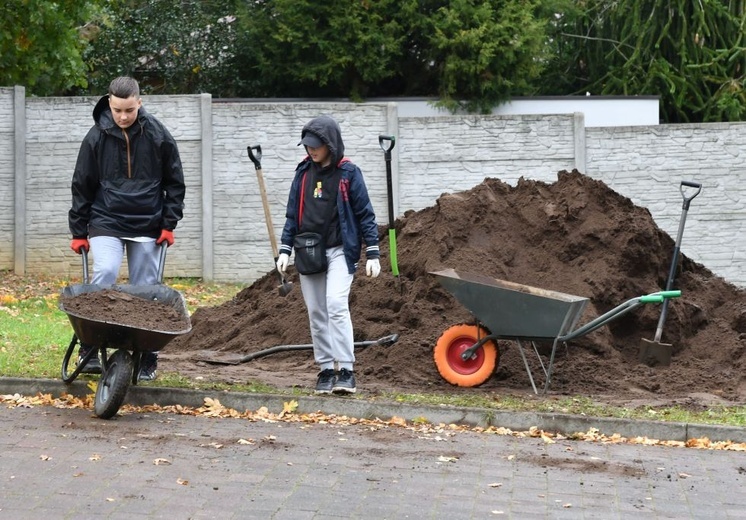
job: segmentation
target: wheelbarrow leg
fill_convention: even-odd
[[[546,376],[546,380],[543,392],[545,396],[551,383],[551,377],[553,368],[553,364],[555,356],[557,346],[559,342],[559,338],[558,337],[554,339]]]
[[[528,376],[535,394],[538,394],[537,388],[529,365],[525,354],[523,346],[520,340],[516,338],[516,342],[518,345],[519,349],[518,349],[525,366]]]
[[[61,377],[64,383],[72,383],[82,371],[90,359],[98,355],[99,351],[99,348],[92,348],[81,358],[79,363],[75,360],[75,368],[72,373],[68,373],[68,368],[75,351],[76,346],[80,345],[77,335],[73,334],[72,339],[67,349],[63,358],[61,370]],[[100,349],[103,353],[105,349]]]

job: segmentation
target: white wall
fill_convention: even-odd
[[[624,97],[620,96],[592,96],[537,97],[525,98],[514,98],[508,102],[497,107],[492,111],[492,115],[539,115],[583,113],[586,127],[642,126],[659,125],[659,96],[649,96]],[[417,117],[446,116],[452,115],[442,109],[435,108],[429,100],[422,98],[392,99],[397,104],[400,117]]]
[[[576,168],[649,209],[657,224],[674,238],[681,218],[680,180],[700,181],[704,188],[689,210],[681,251],[734,284],[746,286],[746,127],[746,123],[588,127],[582,114],[499,116],[402,116],[396,103],[260,103],[253,101],[210,101],[208,96],[153,96],[144,98],[144,106],[169,127],[179,143],[187,181],[186,212],[176,231],[177,246],[170,249],[165,276],[206,276],[217,280],[251,282],[272,270],[272,255],[254,168],[245,149],[250,145],[262,145],[262,165],[277,239],[284,222],[285,203],[293,171],[305,152],[297,145],[303,125],[314,116],[327,112],[340,121],[348,155],[362,168],[380,224],[387,224],[386,167],[378,135],[395,135],[397,140],[392,156],[396,215],[433,205],[440,193],[467,190],[491,176],[513,185],[522,177],[554,183],[558,171]],[[0,156],[0,239],[0,269],[14,269],[12,249],[22,249],[25,271],[80,276],[80,258],[69,250],[67,215],[70,203],[69,185],[79,144],[92,123],[93,98],[27,98],[21,114],[12,113],[12,89],[0,89],[0,149],[8,151]],[[25,172],[13,172],[13,130],[5,123],[22,118],[25,122]],[[22,215],[15,215],[14,190],[25,184],[25,205]],[[16,226],[22,240],[12,243]]]

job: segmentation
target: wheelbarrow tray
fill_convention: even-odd
[[[509,339],[523,339],[535,341],[552,340],[573,331],[589,300],[588,298],[519,284],[472,273],[458,272],[453,269],[431,272],[445,288],[498,338]]]
[[[81,343],[110,348],[119,348],[136,351],[159,351],[177,336],[187,333],[192,329],[185,300],[181,293],[163,284],[134,286],[125,284],[108,286],[102,286],[95,284],[79,284],[65,287],[62,292],[63,297],[60,301],[59,308],[66,313],[77,337]],[[118,291],[147,300],[156,300],[161,303],[173,307],[186,324],[184,329],[176,331],[154,330],[136,327],[113,321],[104,321],[81,315],[65,309],[64,298],[74,297],[87,293],[101,291],[105,289],[110,289]]]

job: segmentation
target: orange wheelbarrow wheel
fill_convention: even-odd
[[[498,364],[499,355],[496,342],[492,339],[486,342],[467,360],[462,359],[461,354],[477,342],[479,338],[483,338],[490,334],[485,328],[467,324],[460,324],[449,327],[439,338],[434,349],[434,360],[437,368],[442,377],[451,384],[464,387],[474,387],[483,384],[494,372]]]

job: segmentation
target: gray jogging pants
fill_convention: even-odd
[[[348,270],[342,246],[327,250],[328,268],[327,272],[313,275],[300,275],[301,288],[308,313],[315,360],[322,370],[334,368],[335,361],[342,368],[352,370],[355,359],[352,321],[349,308],[349,297],[353,276]]]
[[[155,239],[150,239],[146,241],[137,241],[105,236],[98,236],[90,239],[91,249],[94,256],[94,262],[92,284],[111,285],[116,283],[126,249],[129,277],[129,284],[136,285],[150,285],[159,283],[158,272],[160,257],[160,246],[156,245]]]

